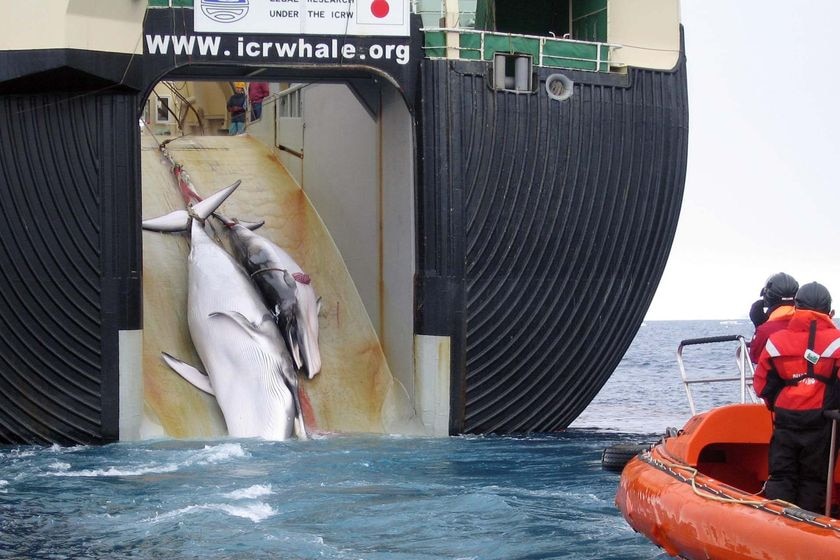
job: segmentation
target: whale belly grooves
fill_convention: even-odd
[[[229,435],[236,437],[263,437],[267,439],[286,439],[292,435],[295,414],[293,397],[283,378],[283,367],[291,369],[291,361],[273,324],[259,331],[261,336],[257,337],[234,320],[225,320],[224,315],[235,313],[255,326],[255,330],[270,317],[257,292],[241,267],[207,235],[202,225],[193,221],[188,279],[188,324],[193,342],[205,366],[215,395],[224,416]]]

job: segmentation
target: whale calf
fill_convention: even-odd
[[[216,396],[230,435],[234,437],[258,437],[270,440],[284,440],[294,435],[306,439],[306,431],[297,395],[298,381],[292,359],[268,309],[248,275],[234,259],[206,233],[204,221],[238,186],[239,181],[183,211],[177,211],[162,217],[142,222],[144,229],[170,232],[190,230],[191,246],[188,262],[188,326],[193,343],[207,373],[165,353],[162,358],[170,367],[198,388]]]
[[[321,369],[318,316],[322,302],[313,289],[309,277],[288,253],[271,241],[240,224],[220,217],[227,232],[231,251],[242,266],[247,270],[282,332],[297,366],[306,372],[311,380]]]

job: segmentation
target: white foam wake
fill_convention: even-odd
[[[87,469],[72,471],[70,464],[63,462],[55,462],[49,466],[55,471],[48,474],[53,476],[70,477],[122,477],[175,472],[182,468],[197,465],[207,465],[219,463],[232,459],[236,459],[249,456],[239,443],[224,443],[217,445],[207,445],[203,449],[192,452],[182,460],[178,462],[147,464],[131,467],[124,466],[120,467],[107,467],[96,469]]]
[[[157,523],[171,520],[188,514],[205,511],[220,512],[236,517],[248,519],[255,523],[258,523],[278,513],[269,505],[262,502],[256,502],[251,504],[237,505],[213,503],[198,505],[193,505],[159,515],[146,520],[146,522]]]
[[[271,485],[254,485],[248,488],[237,490],[224,494],[223,497],[234,500],[253,499],[272,494],[272,490]]]

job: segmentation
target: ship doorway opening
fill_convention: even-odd
[[[302,381],[313,430],[348,432],[378,432],[415,433],[422,431],[414,417],[414,303],[415,241],[414,237],[415,147],[413,118],[398,88],[378,77],[342,80],[323,77],[309,82],[281,81],[259,74],[248,77],[226,76],[226,81],[163,79],[149,95],[141,121],[143,219],[183,207],[170,166],[158,150],[164,145],[171,160],[183,165],[196,189],[205,196],[240,179],[242,184],[220,209],[230,217],[267,223],[256,231],[286,251],[303,269],[323,304],[318,323],[322,369],[314,379]],[[159,359],[163,351],[190,363],[199,361],[186,323],[188,239],[143,231],[143,377],[145,388],[145,437],[164,436],[189,437],[225,435],[225,423],[213,399],[182,380]],[[253,84],[258,78],[267,82],[270,93],[262,102],[262,117],[255,118],[249,106],[244,135],[230,136],[226,105],[237,81]]]
[[[519,0],[477,0],[475,11],[475,26],[479,29],[515,34],[549,36],[587,41],[607,42],[607,0],[530,0],[526,3]]]

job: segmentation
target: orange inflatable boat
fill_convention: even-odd
[[[802,510],[789,503],[765,499],[761,495],[762,485],[767,478],[768,450],[772,429],[771,415],[762,404],[735,404],[720,407],[692,417],[681,431],[672,434],[630,460],[623,469],[615,502],[629,524],[671,555],[687,559],[748,559],[817,560],[840,559],[840,520]],[[833,505],[836,512],[840,490],[840,463],[833,471]]]
[[[827,515],[805,511],[789,503],[762,497],[763,486],[768,477],[768,454],[772,428],[771,415],[752,390],[753,369],[748,356],[748,345],[741,334],[682,340],[677,350],[677,360],[692,415],[682,430],[670,428],[662,440],[637,454],[624,465],[615,502],[629,524],[671,555],[686,559],[840,560],[840,520]],[[735,356],[739,372],[735,377],[719,371],[708,377],[690,379],[684,368],[683,351],[687,346],[737,342]],[[698,415],[691,389],[692,385],[735,381],[740,385],[740,403],[716,407]],[[839,464],[832,469],[825,512],[836,512],[840,503],[840,469]],[[604,467],[620,467],[621,449],[604,454]],[[838,431],[840,413],[833,411],[834,429]]]

